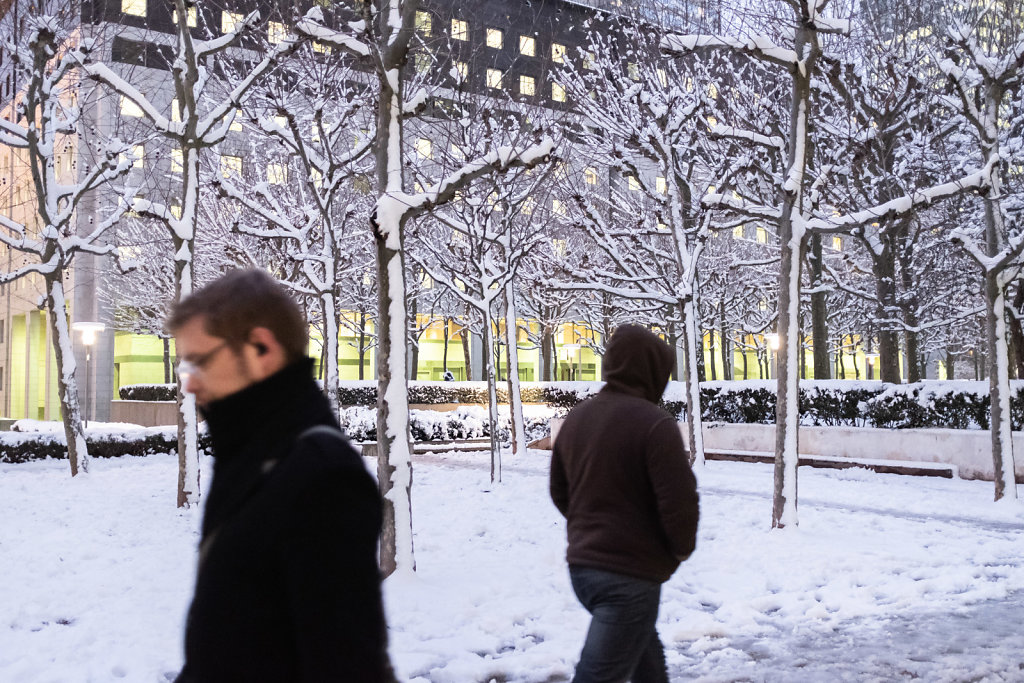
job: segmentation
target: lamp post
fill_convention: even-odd
[[[775,366],[777,354],[779,347],[779,335],[776,333],[767,333],[765,337],[769,350],[769,380],[777,374]]]
[[[867,380],[874,380],[874,369],[875,363],[879,357],[879,353],[870,351],[865,354],[866,368]]]
[[[581,344],[565,344],[562,348],[567,363],[569,363],[571,380],[574,381],[577,379],[577,369],[574,361],[581,348]]]
[[[72,329],[81,333],[82,337],[82,341],[86,350],[86,408],[85,425],[87,428],[92,411],[91,378],[91,350],[96,341],[98,333],[102,332],[106,328],[103,323],[96,322],[80,321],[72,324]]]

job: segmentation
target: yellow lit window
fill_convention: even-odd
[[[462,81],[466,80],[468,73],[468,66],[466,62],[460,61],[455,61],[452,63],[453,75],[457,80]]]
[[[687,77],[685,81],[684,87],[687,92],[692,92],[694,88],[694,82],[692,77]]]
[[[222,24],[221,28],[222,34],[226,34],[232,32],[241,24],[244,19],[242,14],[225,11],[222,11]]]
[[[536,42],[534,37],[521,35],[519,38],[519,53],[525,56],[535,56],[536,52]]]
[[[533,215],[536,207],[536,200],[532,197],[527,197],[524,201],[522,207],[522,213],[526,215]]]
[[[564,257],[566,250],[566,241],[563,239],[552,239],[552,244],[554,253],[559,257]]]
[[[414,60],[415,68],[418,73],[426,73],[430,70],[432,62],[431,55],[421,52],[416,54]]]
[[[122,13],[135,16],[146,17],[146,0],[121,0],[121,9]]]
[[[499,89],[502,87],[502,74],[501,70],[488,68],[486,72],[486,82],[488,88]]]
[[[658,176],[656,179],[656,190],[658,193],[665,194],[667,193],[667,183],[665,177]]]
[[[556,215],[563,216],[567,215],[567,211],[565,203],[557,199],[552,199],[552,210]]]
[[[758,304],[758,309],[761,311],[767,311],[768,309],[768,304],[767,300],[763,299],[759,299]]]
[[[181,119],[181,113],[179,107],[179,103],[177,98],[173,98],[171,105],[171,120],[178,123]]]
[[[195,6],[187,7],[186,24],[190,27],[197,27],[197,11]],[[172,19],[175,24],[177,24],[177,13],[175,8],[172,12]]]
[[[226,155],[222,155],[220,159],[220,169],[221,173],[224,178],[229,178],[233,176],[240,177],[242,172],[242,158],[238,156]]]
[[[171,172],[179,174],[183,172],[183,153],[180,148],[171,150]]]
[[[534,96],[536,89],[536,81],[534,77],[525,75],[521,75],[519,81],[519,91],[521,95]]]
[[[562,64],[565,60],[566,48],[563,44],[553,43],[551,47],[551,58],[554,63]]]
[[[558,83],[554,82],[551,85],[551,96],[553,101],[560,102],[566,102],[566,93],[564,87]]]
[[[486,28],[486,44],[488,48],[501,49],[503,46],[503,33],[500,29],[492,28]]]
[[[171,212],[173,216],[177,219],[181,219],[182,213],[182,209],[181,204],[175,203],[171,205]]]
[[[633,192],[638,192],[641,188],[640,184],[638,180],[635,176],[631,175],[627,177],[627,181],[628,189]]]
[[[322,189],[323,183],[323,174],[319,170],[315,169],[311,169],[311,177],[313,184],[316,189]]]
[[[668,80],[667,71],[662,68],[656,68],[657,75],[659,82],[663,88],[668,86]]]
[[[284,23],[271,21],[268,24],[268,41],[272,44],[278,44],[287,38],[288,34],[288,30]]]
[[[635,62],[629,62],[627,65],[627,72],[628,76],[631,80],[638,81],[640,80],[640,74],[639,65]]]
[[[717,125],[717,118],[713,116],[707,116],[706,121],[708,126],[708,130],[713,130]]]
[[[453,40],[465,41],[469,41],[469,35],[468,22],[464,20],[452,19],[451,24],[451,36]]]
[[[145,159],[145,150],[144,145],[133,145],[131,151],[132,155],[134,159],[133,163],[133,167],[138,168],[143,168]]]
[[[313,41],[313,48],[314,52],[321,54],[330,55],[332,52],[332,47],[318,41]]]
[[[832,241],[832,246],[834,250],[838,251],[842,251],[842,238],[839,236],[833,236]]]
[[[733,228],[732,234],[734,238],[741,239],[744,237],[744,225],[738,225]]]
[[[432,36],[432,17],[427,11],[417,11],[415,15],[415,29],[422,35],[428,37]]]
[[[456,143],[452,142],[450,145],[450,149],[449,151],[452,157],[457,160],[462,161],[466,160],[466,155],[463,149]]]
[[[286,116],[280,115],[276,115],[273,119],[275,124],[280,127],[286,129],[288,128],[288,120]]]
[[[712,99],[717,99],[718,95],[718,89],[714,83],[709,83],[707,89],[708,96]]]
[[[229,130],[235,132],[242,132],[243,128],[240,118],[240,114],[238,112],[232,120],[232,122],[229,127]]]
[[[135,102],[122,95],[120,103],[120,110],[122,115],[133,117],[143,117],[144,115],[143,110]]]
[[[583,67],[588,70],[594,70],[596,67],[596,58],[595,54],[591,51],[587,51],[584,56],[583,63]]]
[[[432,148],[432,141],[429,139],[420,137],[415,141],[415,148],[418,154],[422,158],[432,158],[433,153]]]
[[[764,244],[766,244],[768,240],[768,236],[767,231],[764,227],[758,226],[757,231],[757,242]]]
[[[271,184],[284,184],[287,179],[287,169],[285,165],[271,162],[267,164],[267,181]]]
[[[592,167],[587,167],[584,172],[584,177],[586,184],[591,185],[597,185],[599,180],[598,175],[596,168]]]

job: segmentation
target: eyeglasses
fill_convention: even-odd
[[[184,381],[190,376],[200,374],[204,371],[205,367],[213,360],[214,356],[230,343],[226,340],[209,351],[203,354],[193,356],[190,358],[180,358],[176,363],[176,370],[179,377]]]

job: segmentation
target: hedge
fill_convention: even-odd
[[[133,432],[87,435],[87,446],[90,458],[107,458],[125,456],[144,456],[154,454],[177,454],[177,434],[175,428],[152,428]],[[0,437],[0,463],[22,463],[37,460],[68,458],[64,433],[48,432],[5,432]],[[209,436],[204,432],[199,433],[199,447],[201,451],[210,452]]]

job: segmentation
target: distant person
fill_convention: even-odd
[[[336,415],[312,378],[312,361],[305,356],[308,326],[298,307],[266,272],[233,271],[175,305],[167,326],[175,336],[179,372],[184,390],[193,394],[207,421],[214,457],[214,470],[203,518],[196,584],[185,632],[185,663],[177,683],[392,681],[376,551],[381,524],[381,499],[362,461],[341,434]]]
[[[445,370],[444,374],[443,375],[443,380],[446,381],[454,381],[455,379],[454,374],[449,370]]]
[[[657,405],[667,384],[674,361],[670,347],[647,329],[631,325],[618,328],[609,342],[602,366],[606,385],[598,394],[571,410],[554,443],[550,476],[550,492],[553,502],[567,520],[567,558],[573,590],[592,618],[574,678],[575,683],[619,682],[664,683],[668,681],[663,647],[656,630],[661,586],[694,550],[699,513],[698,494],[676,420]]]

